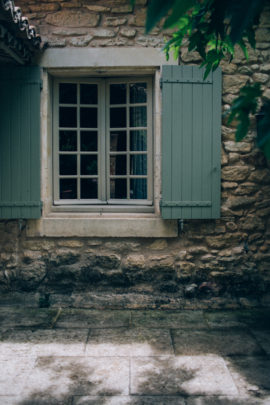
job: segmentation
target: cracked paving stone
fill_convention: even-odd
[[[134,328],[136,329],[106,329],[92,330],[85,349],[86,355],[95,356],[150,356],[173,355],[173,349],[170,334],[168,330],[159,330]]]
[[[196,329],[207,328],[207,325],[203,315],[202,311],[187,311],[176,312],[164,311],[132,311],[132,326],[135,326],[151,328],[184,328],[182,329],[192,328],[196,325]]]
[[[87,330],[70,330],[38,329],[30,330],[13,329],[0,333],[0,356],[32,356],[43,355],[50,356],[54,355],[59,356],[66,356],[83,355],[88,332]]]
[[[27,385],[24,392],[30,397],[34,399],[39,397],[45,394],[59,400],[64,396],[68,397],[76,395],[107,395],[111,396],[124,395],[128,395],[129,383],[129,360],[125,358],[101,358],[101,359],[89,357],[42,357],[38,357],[35,366],[27,380]]]
[[[184,356],[173,358],[144,358],[140,359],[136,358],[131,359],[131,394],[150,395],[152,394],[159,395],[232,395],[236,396],[238,392],[236,387],[223,359],[216,356]]]
[[[90,310],[64,309],[61,313],[56,323],[56,327],[73,328],[107,328],[128,327],[130,323],[130,311],[100,311]]]
[[[223,355],[227,356],[234,355],[245,355],[262,354],[262,351],[256,342],[254,338],[244,331],[213,330],[207,331],[189,331],[173,330],[172,332],[175,350],[175,354],[186,355],[211,354]]]

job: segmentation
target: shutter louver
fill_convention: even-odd
[[[203,80],[204,70],[196,66],[167,66],[163,66],[161,83],[162,89],[162,189],[161,214],[164,219],[203,219],[218,218],[220,214],[220,162],[221,156],[220,152],[221,146],[221,70],[218,69]]]
[[[39,218],[41,214],[40,187],[40,105],[41,73],[39,67],[0,67],[0,125],[0,218],[8,219],[17,218]]]

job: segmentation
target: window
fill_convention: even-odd
[[[141,77],[137,79],[131,78],[122,79],[113,78],[70,80],[55,80],[54,131],[54,204],[64,206],[87,206],[91,209],[99,210],[101,206],[112,206],[116,209],[122,205],[136,208],[153,206],[153,191],[152,168],[153,163],[152,150],[152,92],[151,77]]]

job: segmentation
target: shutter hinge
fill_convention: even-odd
[[[163,85],[163,80],[161,77],[160,82],[160,88],[162,91]]]

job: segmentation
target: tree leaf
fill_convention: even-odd
[[[162,18],[166,16],[168,12],[171,8],[176,0],[165,0],[167,1],[161,0],[151,0],[150,4],[149,4],[147,12],[146,27],[146,33],[150,33],[149,32]]]
[[[183,17],[186,12],[191,9],[196,2],[196,0],[176,0],[172,9],[172,11],[170,15],[166,20],[163,27],[165,29],[169,28],[175,25],[180,18]]]

